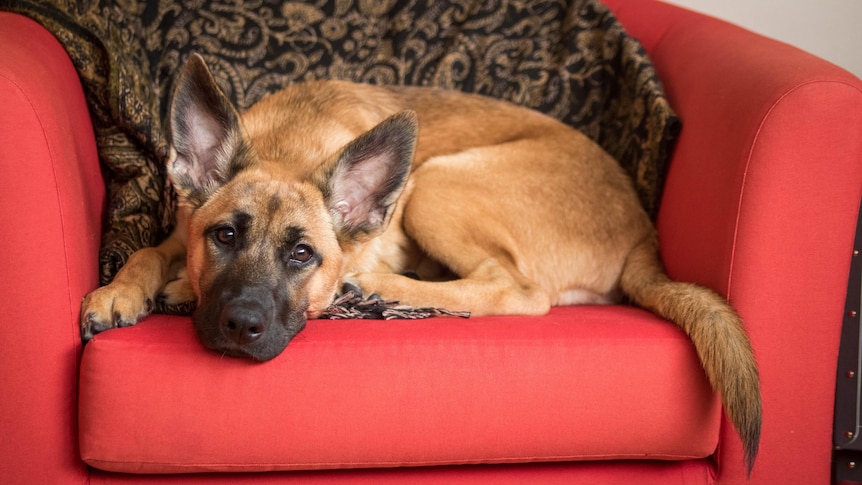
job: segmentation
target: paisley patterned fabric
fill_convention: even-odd
[[[668,103],[656,74],[640,43],[628,36],[609,10],[596,0],[314,0],[310,2],[258,0],[0,0],[0,8],[25,14],[41,23],[61,41],[79,72],[92,115],[109,196],[100,262],[101,281],[107,284],[133,251],[159,242],[171,230],[175,197],[165,181],[166,150],[162,124],[175,75],[191,52],[201,53],[226,94],[242,111],[267,94],[292,83],[314,79],[340,79],[381,84],[434,85],[498,97],[545,112],[585,132],[619,160],[634,179],[645,209],[656,214],[669,149],[679,129],[679,122]]]

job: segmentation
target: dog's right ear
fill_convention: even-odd
[[[252,158],[241,132],[238,113],[217,85],[203,59],[195,53],[190,58],[178,77],[171,102],[169,113],[169,133],[172,152],[168,165],[168,172],[181,201],[193,207],[199,207],[221,186],[230,180],[238,172],[252,163]]]

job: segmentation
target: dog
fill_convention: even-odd
[[[754,354],[740,318],[720,295],[696,285],[671,281],[660,262],[656,230],[638,200],[631,180],[614,159],[577,130],[538,112],[481,96],[432,88],[374,86],[337,81],[302,82],[264,98],[240,116],[218,87],[201,57],[192,55],[176,81],[168,118],[171,150],[167,172],[179,199],[176,230],[159,246],[136,251],[110,284],[91,293],[83,300],[81,318],[84,341],[103,330],[131,325],[150,312],[158,295],[170,302],[197,301],[192,321],[204,345],[224,354],[266,361],[279,355],[310,319],[321,315],[343,283],[412,306],[468,310],[474,315],[543,315],[554,305],[607,304],[626,299],[677,324],[690,337],[712,385],[721,396],[726,413],[742,438],[749,472],[756,458],[761,426],[761,400]]]

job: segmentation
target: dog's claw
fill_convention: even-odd
[[[350,292],[357,296],[361,298],[363,294],[362,290],[356,285],[349,282],[344,282],[342,286],[341,293],[346,294]]]
[[[111,328],[113,326],[104,323],[99,320],[95,312],[88,312],[82,320],[81,335],[83,342],[85,343],[92,339],[95,335]]]
[[[90,312],[82,319],[81,328],[81,336],[84,343],[88,342],[96,335],[102,332],[115,328],[123,328],[132,326],[136,324],[138,320],[132,320],[122,317],[117,311],[113,315],[111,322],[105,322],[99,319],[95,312]]]
[[[122,316],[119,312],[115,312],[113,318],[114,327],[119,328],[129,327],[135,323],[122,317]]]

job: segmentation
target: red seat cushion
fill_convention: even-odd
[[[620,306],[555,308],[545,317],[506,317],[404,321],[311,321],[281,356],[265,364],[227,357],[205,349],[198,341],[189,319],[156,315],[130,328],[109,331],[95,337],[85,348],[80,381],[80,443],[83,460],[96,468],[127,472],[174,472],[308,469],[637,458],[676,460],[706,457],[714,452],[718,441],[721,408],[685,335],[677,327],[642,310]]]

